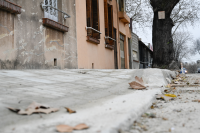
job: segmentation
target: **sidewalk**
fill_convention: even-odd
[[[117,133],[119,129],[127,129],[139,115],[146,111],[146,110],[151,104],[155,97],[155,94],[160,93],[161,86],[167,84],[166,77],[170,78],[170,74],[175,74],[172,72],[167,70],[153,69],[148,69],[144,70],[20,70],[0,70],[0,91],[1,89],[0,98],[0,132],[5,133],[15,132],[16,133],[56,133],[56,126],[60,124],[65,124],[73,126],[81,123],[85,123],[91,127],[87,130],[79,131],[77,132],[90,133],[100,132],[105,133]],[[61,108],[59,112],[46,115],[44,114],[34,114],[30,116],[22,115],[18,115],[5,108],[8,107],[25,107],[32,102],[31,101],[47,104],[53,107]],[[132,90],[129,86],[129,82],[134,81],[135,75],[143,78],[148,90]],[[63,107],[70,107],[78,112],[75,114],[68,114]],[[24,100],[19,105],[20,100]]]

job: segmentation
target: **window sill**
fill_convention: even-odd
[[[132,60],[135,62],[140,63],[140,62],[136,60]]]
[[[14,14],[21,14],[21,7],[11,2],[6,0],[7,1],[0,0],[0,9],[7,11]]]
[[[114,49],[114,45],[105,44],[105,48],[113,50]]]
[[[62,32],[68,32],[69,27],[66,26],[62,24],[52,20],[48,18],[43,18],[43,25],[44,25],[51,28],[55,29]]]
[[[99,44],[100,44],[100,40],[94,38],[90,36],[87,36],[87,41],[92,43]]]

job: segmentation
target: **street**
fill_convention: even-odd
[[[177,90],[175,93],[178,97],[174,100],[167,102],[159,100],[155,100],[153,104],[153,107],[148,110],[137,120],[134,123],[131,127],[131,130],[125,132],[125,131],[122,133],[162,133],[166,132],[181,133],[199,133],[200,131],[200,117],[199,119],[200,113],[200,102],[196,101],[200,99],[200,92],[199,87],[193,87],[189,88],[177,88]],[[200,79],[200,74],[188,74],[187,76],[199,77]]]

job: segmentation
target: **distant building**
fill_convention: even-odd
[[[138,36],[136,34],[132,33],[132,35],[131,44],[129,49],[130,55],[129,60],[130,58],[130,64],[129,62],[130,67],[128,68],[133,69],[139,69],[139,63],[140,65],[139,60],[139,51],[138,44],[139,46]]]
[[[200,60],[197,60],[197,67],[200,68]]]
[[[141,41],[139,41],[139,57],[140,65],[140,69],[147,68],[152,68],[153,56],[153,51]]]

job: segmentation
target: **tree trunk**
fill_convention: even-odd
[[[154,50],[153,55],[153,67],[156,68],[168,68],[170,63],[173,61],[173,46],[172,29],[174,25],[172,20],[170,17],[172,11],[175,6],[179,1],[180,0],[151,0],[151,2],[150,2],[152,6],[154,11],[153,30],[152,37],[153,35],[153,46]],[[165,11],[165,19],[159,19],[158,16],[158,12],[160,11]]]

